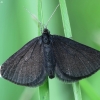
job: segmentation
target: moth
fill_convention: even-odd
[[[87,77],[90,76],[100,69],[100,52],[92,48],[87,46],[65,37],[55,35],[51,35],[48,29],[46,28],[45,27],[41,36],[37,37],[30,41],[26,44],[19,50],[4,62],[1,67],[1,73],[2,77],[10,81],[20,85],[29,86],[33,86],[31,87],[37,86],[43,83],[46,78],[47,77],[52,78],[51,79],[55,77],[55,75],[61,80],[63,81],[70,82],[78,81],[79,80]]]

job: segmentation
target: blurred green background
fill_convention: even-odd
[[[9,57],[26,43],[30,40],[37,36],[38,36],[38,29],[36,21],[33,20],[31,16],[24,8],[25,7],[26,8],[35,15],[38,16],[38,1],[36,0],[0,0],[0,65]],[[68,14],[70,22],[72,34],[72,38],[77,41],[92,47],[98,50],[100,50],[100,6],[100,0],[66,0],[67,10],[68,8]],[[71,84],[66,84],[55,78],[55,79],[50,80],[42,85],[42,86],[34,88],[30,88],[16,85],[10,82],[5,80],[2,78],[0,78],[0,100],[48,100],[48,93],[50,96],[50,100],[74,100],[74,96],[73,89]],[[99,75],[100,77],[100,73],[98,70],[98,72],[91,76],[91,77],[84,79],[80,81],[80,85],[82,94],[82,99],[85,100],[100,100],[100,84],[100,80]],[[50,30],[51,34],[55,34],[64,36],[64,32],[61,15],[60,8],[57,9],[57,10],[50,21],[48,25],[48,29]],[[52,13],[59,2],[58,0],[42,0],[43,14],[44,23],[46,23],[51,14]]]

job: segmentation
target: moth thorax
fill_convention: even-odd
[[[43,43],[46,44],[50,44],[50,38],[49,37],[51,36],[47,35],[49,34],[43,33],[42,38]]]

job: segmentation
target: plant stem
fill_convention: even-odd
[[[43,85],[39,87],[39,90],[40,100],[49,100],[49,92],[48,79]],[[42,5],[42,0],[38,0],[38,18],[41,22],[43,25],[43,18]],[[40,26],[38,28],[38,35],[41,35],[41,28],[42,28],[44,27]]]
[[[65,36],[66,37],[71,38],[72,36],[70,23],[68,14],[67,7],[65,0],[59,0],[61,12],[63,25]],[[74,83],[72,85],[73,87],[75,100],[82,100],[80,87],[79,84],[79,82]]]
[[[71,29],[70,24],[68,13],[66,4],[65,0],[59,0],[61,13],[63,25],[65,36],[66,37],[70,38],[71,37],[72,37]]]
[[[75,100],[82,100],[80,87],[79,82],[76,82],[72,84],[73,88],[73,89]]]

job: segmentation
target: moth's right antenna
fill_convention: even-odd
[[[49,18],[46,25],[45,26],[46,28],[50,20],[56,11],[59,6],[59,3]]]
[[[40,26],[44,27],[44,26],[38,19],[38,18],[27,9],[24,7],[25,10],[29,12],[28,13],[32,16],[32,19],[33,17],[35,21],[36,20],[40,25]]]

